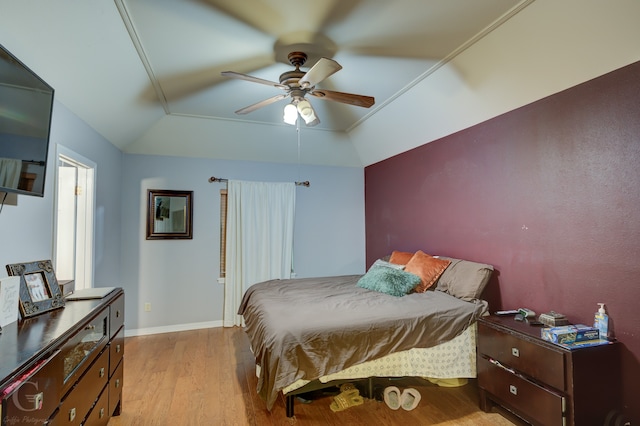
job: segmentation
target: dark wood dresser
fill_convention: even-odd
[[[498,404],[534,425],[604,425],[609,413],[619,408],[621,383],[619,367],[620,363],[619,344],[614,343],[571,350],[540,338],[541,327],[514,320],[513,316],[502,317],[490,316],[478,320],[478,334],[477,343],[478,383],[480,390],[480,408],[486,412],[490,412],[493,404]]]
[[[117,287],[102,299],[67,301],[65,307],[7,325],[0,335],[0,385],[1,409],[0,416],[2,426],[46,424],[51,425],[106,425],[112,415],[120,415],[123,378],[124,331],[124,291]]]

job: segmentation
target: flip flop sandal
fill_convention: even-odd
[[[356,389],[355,385],[352,383],[348,383],[345,383],[340,386],[340,391],[343,392],[350,390]]]
[[[401,403],[401,393],[398,387],[394,386],[389,386],[384,389],[383,396],[384,401],[388,407],[394,410],[399,410]]]
[[[345,391],[334,397],[334,401],[330,405],[330,409],[334,412],[342,411],[346,409],[351,407],[360,405],[364,403],[363,397],[359,395],[359,391],[355,389]]]
[[[401,405],[404,410],[410,411],[416,408],[421,399],[421,395],[417,389],[411,388],[406,388],[402,393],[401,398]]]

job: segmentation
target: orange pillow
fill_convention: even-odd
[[[404,270],[419,276],[421,279],[421,283],[415,288],[415,292],[423,293],[431,287],[449,265],[452,261],[435,258],[419,250],[412,257],[406,265]]]
[[[405,252],[397,251],[393,251],[389,260],[390,264],[391,263],[402,265],[406,265],[409,261],[414,255],[414,253]]]

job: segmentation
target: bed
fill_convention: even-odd
[[[255,284],[246,291],[238,313],[242,315],[258,369],[257,391],[270,411],[280,391],[287,396],[287,416],[293,416],[293,395],[307,389],[356,378],[413,376],[439,378],[475,377],[475,320],[487,312],[487,303],[477,297],[484,287],[492,270],[489,265],[482,265],[474,274],[461,274],[472,262],[448,258],[448,267],[438,274],[439,282],[423,292],[410,291],[400,297],[362,285],[373,272],[375,264],[365,275],[359,275],[267,281]],[[459,297],[452,283],[463,275],[472,276],[475,281],[473,293]]]

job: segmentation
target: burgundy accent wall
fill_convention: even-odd
[[[573,323],[592,324],[598,301],[605,303],[615,335],[622,344],[624,413],[636,423],[640,422],[640,412],[636,405],[640,390],[640,67],[638,62],[462,131],[367,167],[365,173],[366,246],[368,265],[394,250],[413,251],[419,249],[434,255],[443,255],[492,264],[496,270],[483,296],[489,301],[491,310],[527,307],[537,312],[554,311],[566,314]],[[598,366],[594,366],[594,374],[599,374]]]

